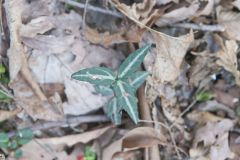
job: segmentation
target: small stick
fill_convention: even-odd
[[[41,130],[43,130],[55,127],[60,127],[74,125],[78,125],[84,123],[89,123],[104,122],[108,122],[109,120],[109,118],[103,115],[88,115],[86,116],[81,116],[66,118],[65,120],[56,122],[48,122],[27,127],[25,128],[28,128],[34,131]],[[13,132],[9,132],[8,135],[9,137],[13,137],[16,133],[16,131],[11,131]]]
[[[98,12],[109,15],[120,18],[124,17],[123,16],[123,15],[117,12],[114,12],[110,10],[106,10],[101,8],[89,5],[88,6],[87,8],[89,8],[87,9],[93,11]],[[72,0],[59,0],[63,2],[79,8],[83,9],[85,8],[85,4],[79,3]]]
[[[205,31],[216,32],[221,32],[225,31],[225,27],[221,25],[209,25],[203,24],[187,23],[176,23],[178,24],[173,24],[170,26],[177,27],[190,29],[199,30]]]
[[[192,101],[192,103],[179,115],[175,121],[171,124],[169,128],[171,129],[174,125],[175,126],[176,123],[178,119],[185,115],[197,102],[197,100],[193,100],[195,101]]]

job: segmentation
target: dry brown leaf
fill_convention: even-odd
[[[100,44],[104,46],[104,47],[108,47],[109,45],[122,43],[124,42],[128,42],[135,43],[140,41],[144,30],[139,28],[140,27],[133,26],[129,26],[131,27],[127,27],[127,29],[121,30],[117,33],[111,34],[108,32],[100,33],[96,30],[90,28],[86,28],[86,30],[84,33],[85,36],[87,40],[94,44]]]
[[[100,44],[104,46],[105,47],[107,47],[112,44],[121,43],[126,42],[126,41],[123,37],[123,32],[122,32],[111,34],[109,32],[99,33],[97,30],[89,28],[86,28],[84,34],[87,40],[89,40],[91,43],[96,44]]]
[[[217,64],[221,66],[226,70],[232,73],[235,78],[236,82],[236,84],[240,85],[240,72],[238,71],[237,54],[238,45],[237,45],[236,41],[232,40],[226,40],[224,45],[224,43],[223,40],[219,37],[218,36],[218,41],[220,44],[222,49],[219,51],[218,51],[216,55],[219,59],[217,60]]]
[[[111,160],[115,153],[124,151],[124,149],[136,149],[140,148],[149,147],[159,144],[165,145],[166,141],[167,141],[165,136],[157,132],[154,128],[148,127],[139,127],[130,131],[124,136],[120,139],[114,142],[106,148],[104,149],[103,154],[103,159],[106,160]]]
[[[236,105],[238,101],[238,96],[234,96],[230,94],[227,92],[223,91],[219,89],[213,89],[214,93],[214,96],[217,101],[227,106],[228,106],[233,109]]]
[[[117,8],[131,19],[133,19],[139,22],[144,25],[149,26],[150,26],[155,23],[156,20],[162,15],[166,8],[156,9],[154,9],[155,3],[156,5],[156,0],[145,0],[141,3],[135,3],[131,6],[128,6],[123,3],[119,2],[119,0],[112,0],[112,1],[116,8]]]
[[[163,26],[170,25],[177,22],[184,20],[193,16],[196,14],[199,8],[199,4],[200,5],[198,1],[193,1],[190,5],[189,7],[182,7],[174,10],[161,16],[156,22],[155,24],[160,27]]]
[[[216,101],[217,100],[211,100],[209,101],[205,102],[207,103],[203,103],[199,105],[199,109],[202,111],[217,111],[221,110],[227,113],[229,117],[234,118],[235,116],[235,114],[233,110],[229,107]]]
[[[199,123],[201,125],[206,124],[208,122],[215,122],[219,121],[223,119],[222,117],[219,117],[209,112],[201,111],[194,111],[192,112],[188,114],[187,113],[187,118],[191,121],[193,121]]]
[[[29,23],[25,25],[23,24],[20,29],[20,34],[21,36],[32,37],[36,36],[38,34],[42,34],[48,31],[53,28],[54,28],[54,26],[50,19],[48,17],[44,16],[40,17],[39,17],[30,21]]]
[[[26,23],[30,21],[32,21],[31,20],[41,16],[47,16],[52,15],[58,11],[59,5],[57,8],[57,1],[49,0],[38,0],[36,1],[32,1],[29,3],[25,3],[24,6],[24,10],[22,16],[22,20],[25,24]],[[18,12],[17,12],[18,14],[20,13]]]
[[[240,17],[240,13],[236,12],[228,11],[223,11],[222,8],[217,8],[217,17],[218,23],[224,26],[225,27],[225,31],[223,32],[229,39],[236,40],[240,40],[240,33],[239,29]]]
[[[56,97],[58,100],[54,98],[54,102],[56,100],[57,103],[51,102],[43,102],[36,96],[32,90],[28,85],[24,79],[20,76],[18,76],[17,80],[14,81],[11,85],[12,89],[13,87],[14,95],[18,101],[15,102],[24,109],[34,120],[39,119],[47,120],[51,121],[55,121],[62,120],[63,118],[63,114],[60,112],[62,111],[61,102],[59,105],[59,99],[61,97]],[[57,105],[57,109],[56,107]]]
[[[22,109],[18,108],[15,109],[11,111],[1,110],[0,111],[0,122],[1,122],[13,117],[22,111]]]
[[[225,133],[228,133],[233,126],[234,124],[232,120],[228,119],[222,119],[224,120],[213,122],[207,122],[206,125],[198,129],[195,136],[194,142],[194,146],[196,147],[198,143],[202,141],[205,147],[206,146],[210,146],[214,144],[219,138],[220,140],[222,135],[223,137]]]
[[[22,67],[23,59],[23,55],[24,53],[23,48],[19,35],[19,29],[21,26],[22,25],[21,16],[23,9],[23,0],[10,0],[5,2],[4,6],[6,10],[6,16],[8,21],[8,25],[11,37],[10,48],[8,49],[9,67],[10,80],[13,81],[16,77],[20,71]],[[14,9],[14,13],[12,12]]]
[[[228,140],[228,133],[233,126],[234,125],[233,121],[232,121],[228,119],[223,119],[223,120],[215,122],[207,122],[206,125],[198,129],[195,136],[194,143],[194,148],[196,148],[199,142],[203,142],[204,147],[209,147],[209,151],[210,149],[208,156],[210,159],[211,160],[216,160],[216,159],[220,160],[224,160],[227,158],[231,158],[233,157],[233,153],[231,151],[229,147]]]
[[[177,78],[180,73],[180,68],[184,57],[186,53],[191,42],[193,42],[194,38],[193,35],[193,31],[188,34],[184,36],[176,38],[171,37],[162,35],[154,32],[152,32],[155,41],[157,46],[156,51],[157,49],[157,55],[154,66],[153,67],[153,76],[157,78],[160,82],[169,82],[173,81]]]
[[[74,41],[74,36],[57,37],[52,35],[38,35],[33,38],[29,37],[22,36],[22,40],[25,45],[33,49],[40,50],[46,54],[60,54],[70,50],[72,45]]]

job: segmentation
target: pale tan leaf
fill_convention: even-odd
[[[23,59],[23,55],[24,53],[23,48],[19,35],[19,28],[20,28],[22,24],[21,17],[21,13],[22,15],[24,1],[22,0],[8,0],[10,1],[5,1],[4,6],[6,10],[6,18],[7,18],[10,35],[11,42],[10,43],[10,47],[8,50],[9,66],[10,80],[12,81],[15,79],[22,67]],[[11,11],[15,10],[14,11],[14,12]]]
[[[215,122],[219,121],[223,119],[222,117],[219,117],[209,112],[203,111],[194,111],[192,112],[188,114],[187,113],[187,118],[192,121],[196,122],[200,124],[204,124],[208,122]]]
[[[218,139],[214,145],[210,148],[210,152],[209,156],[210,160],[225,160],[229,158],[234,158],[234,153],[230,150],[229,145],[229,141],[228,139],[229,133],[226,133],[224,134],[220,137]]]
[[[160,27],[163,26],[170,25],[177,22],[184,20],[195,15],[199,8],[199,2],[195,1],[188,7],[182,7],[174,10],[161,16],[156,22],[155,24]]]
[[[222,138],[225,134],[226,133],[228,133],[233,126],[234,124],[232,120],[228,119],[222,119],[224,120],[213,122],[207,122],[206,125],[198,129],[195,136],[194,142],[194,146],[197,146],[198,143],[202,141],[204,145],[205,146],[209,146],[214,144],[217,140]]]
[[[221,66],[226,70],[232,73],[234,76],[237,84],[240,85],[240,72],[238,71],[237,54],[238,45],[237,45],[236,41],[232,40],[229,40],[225,41],[225,45],[221,38],[217,36],[218,40],[218,41],[220,44],[222,49],[219,51],[218,51],[216,56],[220,59],[217,60],[217,64]]]
[[[218,121],[212,122],[207,122],[204,126],[197,129],[192,150],[196,150],[199,143],[203,142],[203,147],[205,147],[206,151],[203,156],[205,156],[211,160],[224,160],[228,158],[233,158],[234,154],[231,151],[229,147],[229,142],[228,138],[229,132],[232,128],[234,126],[234,122],[232,120],[228,119],[223,119]]]
[[[119,2],[119,0],[112,0],[112,1],[116,8],[117,8],[123,13],[131,19],[137,21],[143,25],[150,26],[155,23],[156,20],[161,16],[168,6],[160,9],[154,9],[155,3],[156,5],[156,0],[145,0],[141,2],[143,3],[134,3],[132,6],[128,6],[123,3]],[[141,24],[140,27],[142,27]]]
[[[229,39],[236,40],[240,40],[240,33],[239,29],[240,17],[240,13],[236,12],[228,11],[224,11],[220,8],[217,8],[217,17],[218,23],[224,26],[225,27],[225,31],[223,32]]]
[[[37,35],[38,34],[42,34],[48,31],[53,28],[54,28],[54,26],[50,19],[48,17],[44,16],[31,20],[28,24],[23,24],[20,29],[20,35],[22,36],[29,37],[33,37]]]
[[[71,45],[73,44],[74,40],[74,36],[57,37],[52,35],[38,35],[33,38],[29,37],[21,37],[24,44],[29,47],[38,50],[40,50],[46,54],[60,54],[67,51],[71,49]]]
[[[15,109],[11,111],[0,110],[0,122],[1,122],[13,117],[22,111],[22,109],[18,108]]]
[[[157,55],[153,69],[153,76],[157,78],[160,82],[168,82],[173,81],[177,78],[180,73],[180,68],[184,57],[190,44],[194,40],[193,36],[193,32],[190,32],[190,33],[184,36],[176,38],[171,37],[158,34],[159,33],[152,33],[157,46]]]

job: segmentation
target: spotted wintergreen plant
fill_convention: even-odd
[[[15,157],[18,158],[22,156],[22,154],[23,154],[21,149],[19,149],[21,146],[26,144],[32,140],[33,138],[33,133],[31,129],[29,129],[25,128],[27,129],[22,129],[18,130],[16,134],[10,137],[4,132],[0,132],[0,148],[2,149],[6,149],[6,150],[14,152]]]
[[[94,85],[97,92],[101,92],[104,95],[113,95],[112,99],[107,103],[105,107],[107,114],[115,124],[120,124],[123,110],[127,112],[131,119],[137,124],[139,120],[137,105],[136,91],[146,79],[149,73],[145,71],[137,71],[143,61],[151,46],[152,45],[148,44],[129,55],[120,66],[117,72],[115,72],[108,68],[102,67],[95,67],[83,69],[71,75],[71,77],[76,80],[88,82]]]

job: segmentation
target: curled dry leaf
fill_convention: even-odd
[[[157,78],[160,82],[169,82],[173,81],[177,78],[180,73],[180,68],[184,57],[186,53],[191,42],[193,42],[194,38],[193,36],[193,32],[191,31],[190,33],[181,37],[176,38],[159,34],[160,33],[152,32],[157,48],[156,47],[157,52],[157,56],[153,68],[153,76]]]
[[[219,7],[217,9],[217,17],[218,23],[224,26],[225,28],[224,34],[230,39],[235,40],[240,40],[240,33],[239,29],[240,17],[240,13],[231,11],[223,11],[223,9]]]
[[[117,8],[123,13],[131,19],[133,19],[139,22],[144,25],[149,26],[151,26],[162,14],[165,9],[154,9],[155,3],[156,5],[156,0],[145,0],[141,3],[135,3],[131,6],[128,6],[123,3],[119,2],[119,0],[112,0],[112,1],[116,8]]]
[[[150,147],[158,144],[165,145],[167,141],[165,136],[162,134],[157,132],[154,128],[148,127],[139,127],[130,131],[124,136],[120,139],[114,142],[107,147],[103,152],[103,159],[106,160],[111,160],[115,153],[124,151],[124,149],[135,149],[147,147]]]

